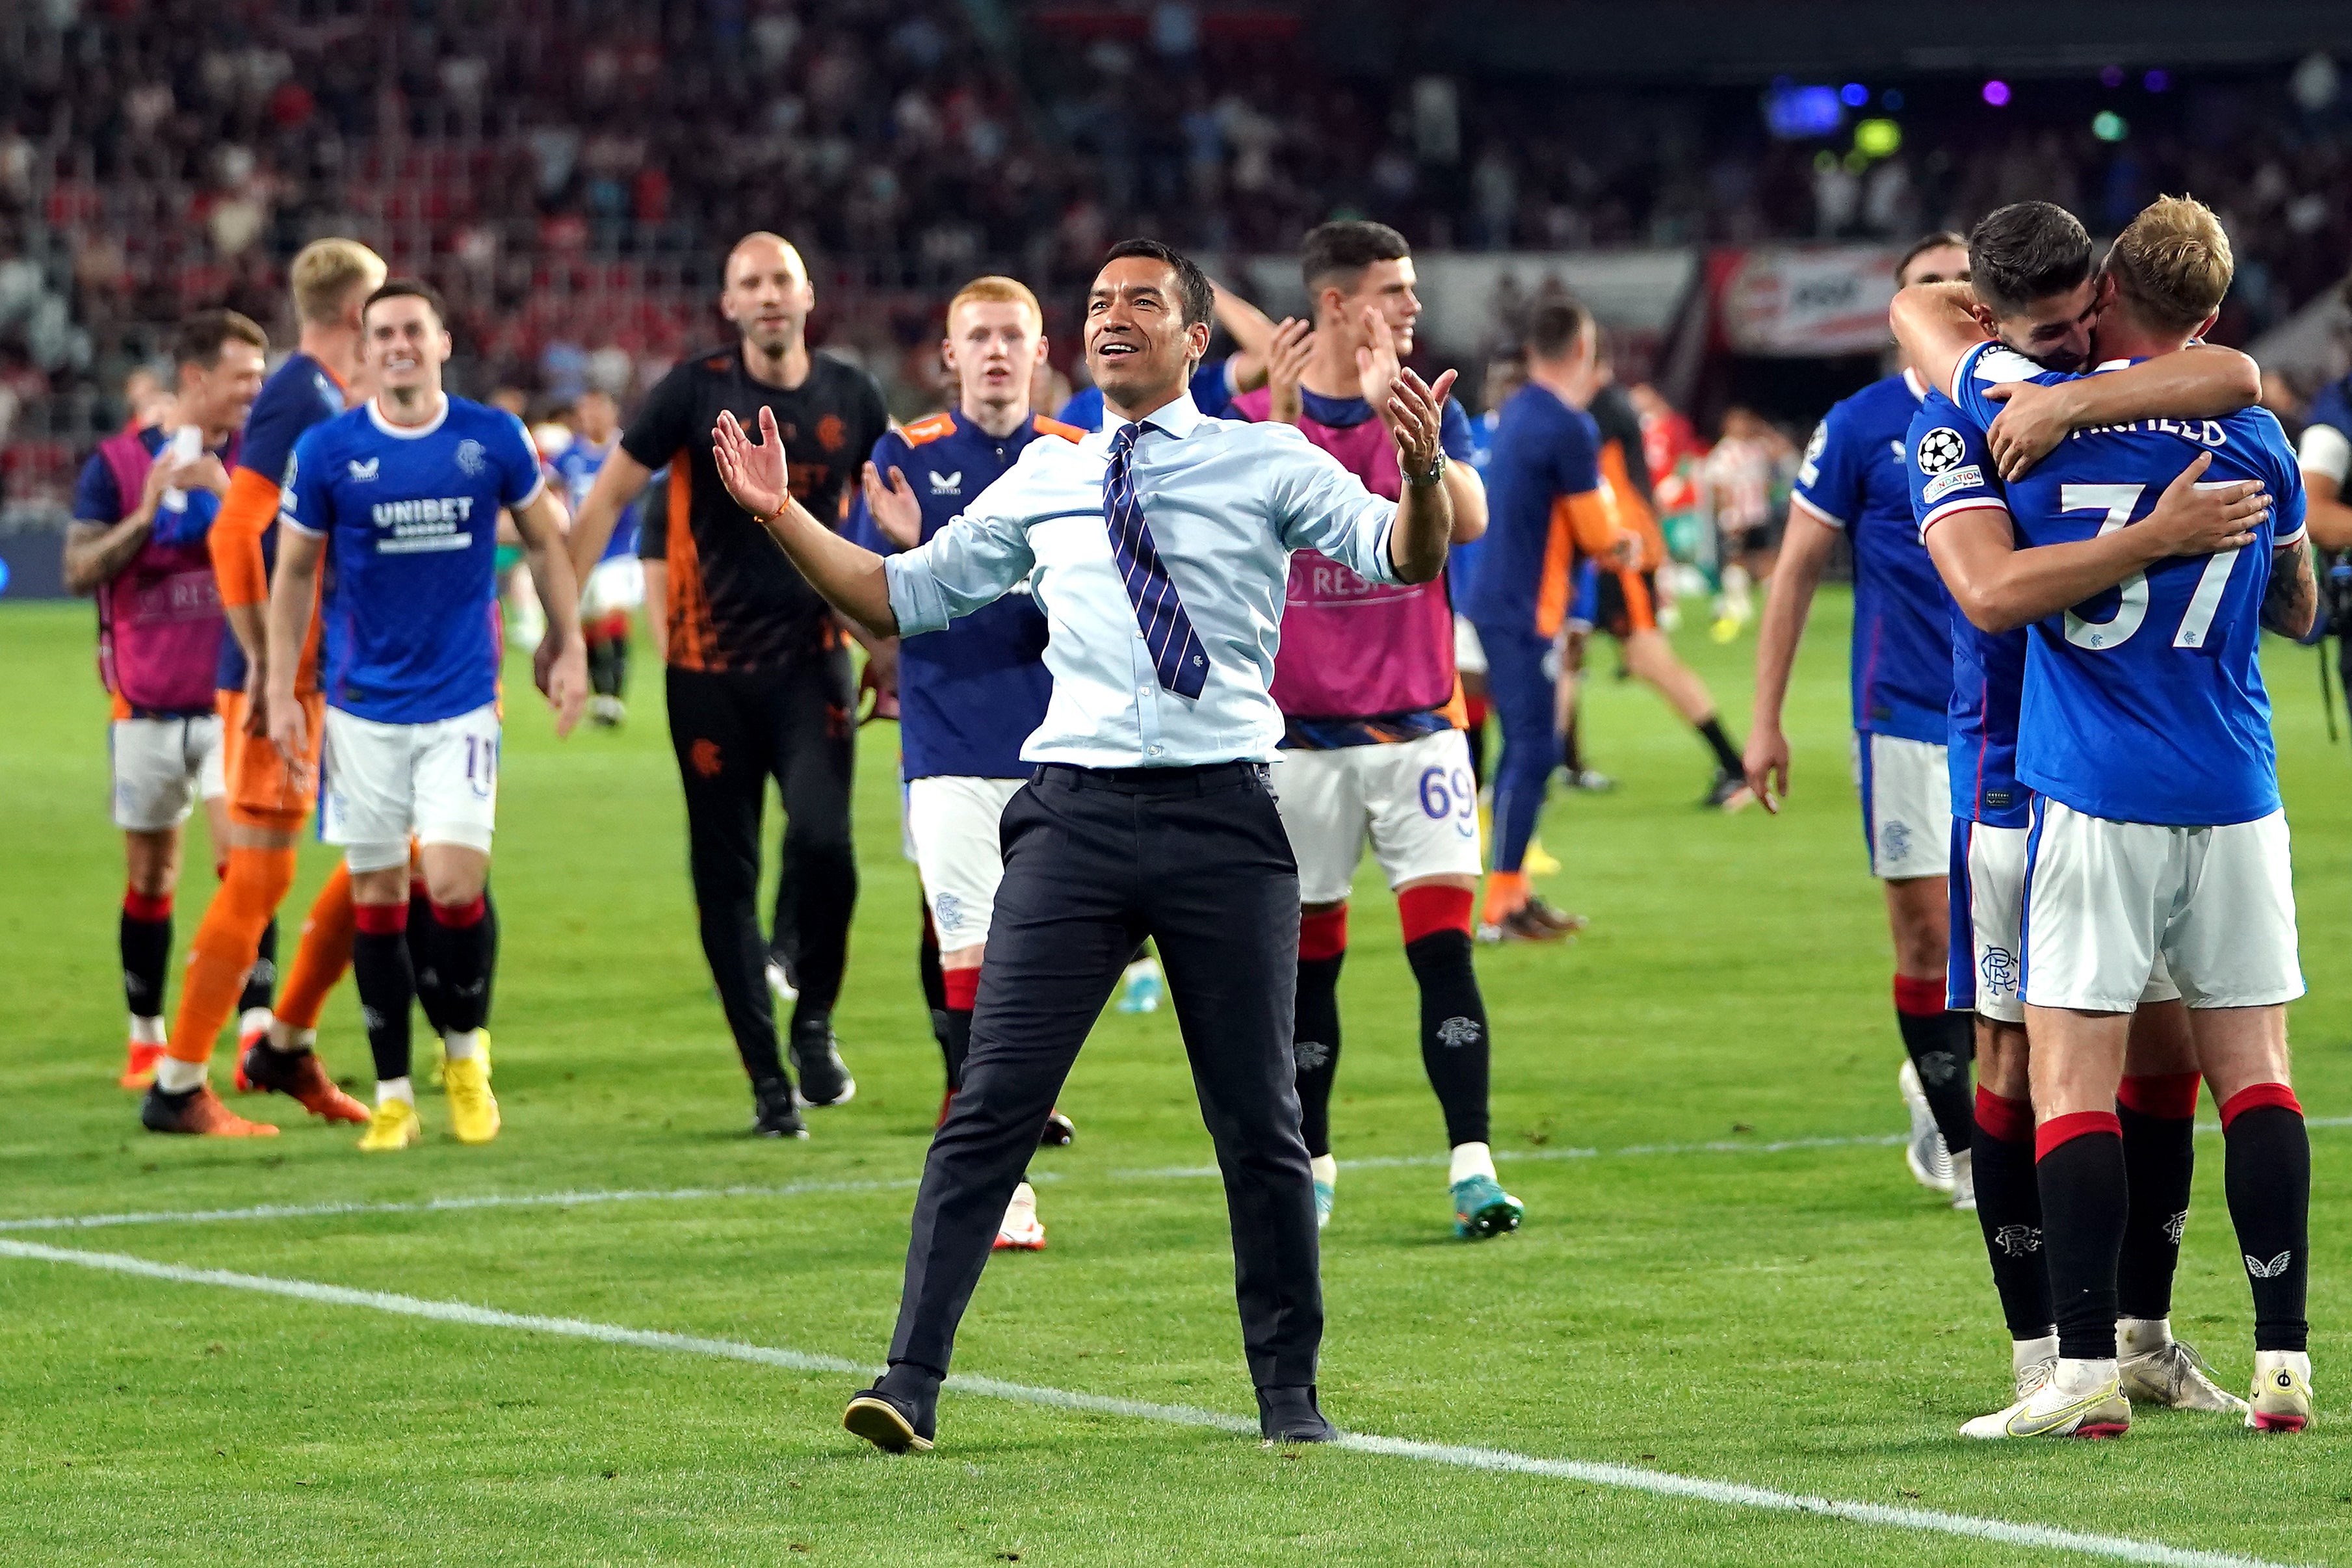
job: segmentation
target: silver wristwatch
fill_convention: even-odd
[[[1418,488],[1430,488],[1441,483],[1447,466],[1447,454],[1441,448],[1435,452],[1430,467],[1423,473],[1403,473],[1405,482]]]

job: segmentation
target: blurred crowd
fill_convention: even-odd
[[[1752,89],[1582,89],[1540,81],[1336,80],[1309,68],[1291,10],[1206,13],[1186,3],[1024,11],[941,0],[24,0],[0,13],[0,478],[22,479],[123,418],[118,388],[165,324],[194,305],[228,303],[284,331],[281,265],[308,237],[352,232],[449,296],[473,393],[508,383],[562,399],[593,384],[626,395],[713,329],[714,254],[748,228],[774,227],[804,246],[820,280],[819,339],[919,397],[938,298],[980,269],[1011,269],[1065,301],[1109,239],[1146,231],[1212,256],[1289,249],[1303,228],[1335,215],[1378,216],[1426,250],[1685,245],[1911,235],[2029,195],[2061,199],[2105,233],[2158,190],[2189,190],[2219,205],[2240,248],[2239,287],[2223,336],[2242,341],[2325,288],[2352,252],[2352,119],[2330,63],[2316,56],[2284,80],[2088,84],[1990,108],[1970,82],[1874,93],[1863,113],[1898,119],[1908,144],[1851,151],[1851,126],[1814,141],[1772,139]],[[2111,99],[2129,124],[2103,140],[2086,115]]]

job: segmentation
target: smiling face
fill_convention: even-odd
[[[1318,330],[1339,330],[1350,349],[1368,345],[1361,323],[1362,311],[1369,306],[1378,310],[1392,333],[1395,352],[1402,360],[1412,353],[1415,323],[1423,307],[1417,297],[1414,262],[1409,258],[1371,262],[1358,274],[1351,286],[1343,289],[1335,283],[1327,284],[1318,294],[1324,318]]]
[[[962,404],[967,411],[1027,406],[1034,371],[1045,355],[1046,342],[1034,311],[1018,300],[967,300],[955,308],[942,348],[943,358],[958,382]]]
[[[2096,274],[2074,289],[2032,300],[2014,314],[1998,317],[1985,305],[1976,307],[1979,323],[2008,347],[2053,372],[2077,371],[2092,359],[2094,332],[2099,315],[2112,298],[2112,282],[2104,276]]]
[[[770,357],[780,357],[801,342],[808,317],[814,307],[814,290],[801,257],[792,246],[772,237],[755,236],[741,242],[729,258],[720,300],[721,312],[740,332],[748,347]]]
[[[428,301],[414,295],[380,300],[367,309],[363,322],[365,360],[379,390],[394,395],[440,391],[442,369],[451,353],[451,337]]]
[[[1187,325],[1183,320],[1181,288],[1174,268],[1150,257],[1124,257],[1105,264],[1087,298],[1085,339],[1088,367],[1108,405],[1118,411],[1147,412],[1173,398],[1184,386],[1193,365],[1206,352],[1211,331],[1205,321]]]
[[[241,430],[263,384],[267,368],[263,349],[236,337],[224,342],[212,366],[192,363],[181,365],[177,414],[209,432]]]

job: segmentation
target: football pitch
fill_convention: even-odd
[[[747,1138],[749,1100],[695,939],[675,769],[643,640],[627,727],[556,741],[522,665],[511,663],[496,886],[503,942],[493,1028],[504,1133],[487,1148],[457,1145],[437,1096],[421,1096],[427,1142],[403,1156],[368,1156],[284,1100],[231,1100],[286,1129],[275,1141],[215,1142],[150,1136],[118,1088],[122,1015],[114,945],[121,873],[86,605],[0,609],[0,954],[8,1091],[0,1116],[0,1563],[972,1563],[976,1564],[2020,1563],[2080,1556],[2170,1563],[2352,1562],[2352,1471],[2341,1241],[2352,1221],[2352,1012],[2339,957],[2352,942],[2352,759],[2326,735],[2311,652],[2274,643],[2270,659],[2311,995],[2292,1012],[2299,1090],[2313,1122],[2316,1425],[2301,1437],[2260,1439],[2226,1418],[2143,1410],[2123,1441],[1967,1444],[1956,1426],[2006,1399],[2009,1357],[1976,1227],[1904,1173],[1885,914],[1864,864],[1847,759],[1843,595],[1824,594],[1790,695],[1796,794],[1781,819],[1697,810],[1706,758],[1690,733],[1598,647],[1584,721],[1591,763],[1620,778],[1614,795],[1553,798],[1543,837],[1568,867],[1548,888],[1593,925],[1573,947],[1480,951],[1495,1047],[1495,1147],[1526,1228],[1478,1246],[1452,1238],[1440,1121],[1423,1079],[1393,904],[1371,875],[1359,880],[1333,1132],[1343,1172],[1325,1250],[1324,1410],[1354,1437],[1336,1448],[1262,1448],[1240,1354],[1224,1209],[1171,1012],[1105,1016],[1061,1100],[1079,1139],[1034,1165],[1050,1250],[995,1258],[971,1303],[934,1455],[886,1458],[839,1429],[841,1407],[888,1342],[912,1199],[941,1083],[914,967],[918,902],[898,844],[892,728],[864,731],[858,803],[863,884],[838,1030],[860,1091],[793,1143]],[[2242,1391],[2252,1362],[2248,1295],[2222,1199],[2221,1139],[2204,1135],[2173,1321]],[[1744,738],[1754,643],[1679,638]],[[368,1056],[348,984],[322,1020],[320,1053],[364,1097]],[[173,979],[213,882],[199,826],[179,894]],[[282,954],[331,853],[306,846]]]

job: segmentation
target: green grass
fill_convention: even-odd
[[[1616,1156],[1627,1145],[1871,1136],[1900,1128],[1884,916],[1857,836],[1844,722],[1843,598],[1824,595],[1791,701],[1797,793],[1780,820],[1696,811],[1704,753],[1646,690],[1599,677],[1584,720],[1594,762],[1623,781],[1615,795],[1553,800],[1544,839],[1569,865],[1551,890],[1594,922],[1574,947],[1481,954],[1495,1036],[1497,1148],[1601,1157],[1504,1160],[1530,1215],[1521,1235],[1476,1247],[1451,1240],[1442,1168],[1388,1164],[1346,1171],[1326,1249],[1325,1408],[1349,1428],[2307,1562],[2352,1555],[2352,1447],[2342,1435],[2340,1238],[2352,1207],[2352,1129],[2314,1131],[2320,1426],[2300,1439],[2263,1441],[2215,1419],[2151,1413],[2120,1444],[1963,1446],[1954,1428],[2003,1394],[2008,1358],[1974,1225],[1913,1186],[1889,1147]],[[1322,1563],[2023,1562],[2046,1552],[1345,1451],[1272,1452],[1226,1434],[951,1394],[936,1456],[889,1460],[837,1429],[851,1380],[0,1258],[0,1563]],[[892,736],[870,729],[860,753],[864,887],[839,1026],[861,1093],[794,1145],[746,1139],[748,1102],[693,934],[679,804],[654,679],[639,673],[632,724],[561,744],[515,671],[497,872],[505,936],[496,1029],[505,1134],[487,1149],[457,1147],[428,1096],[428,1142],[404,1158],[362,1159],[348,1132],[292,1120],[277,1141],[232,1143],[152,1138],[111,1079],[121,1047],[113,929],[121,881],[86,609],[27,606],[0,612],[8,696],[0,708],[0,1030],[11,1074],[0,1151],[0,1217],[590,1189],[903,1182],[917,1173],[939,1097],[939,1068],[913,976],[914,879],[898,854]],[[878,1361],[894,1316],[910,1191],[863,1191],[40,1232],[9,1238]],[[959,1370],[1034,1384],[1246,1415],[1223,1208],[1213,1180],[1131,1174],[1209,1161],[1171,1016],[1106,1016],[1062,1099],[1080,1142],[1038,1159],[1051,1250],[993,1262],[964,1325]],[[2302,1095],[2315,1118],[2352,1110],[2351,1019],[2332,958],[2346,949],[2352,793],[2317,712],[2309,653],[2280,648],[2273,665],[2313,996],[2294,1010]],[[1334,1128],[1343,1160],[1441,1154],[1391,901],[1366,879],[1343,993],[1349,1039]],[[2249,1372],[2249,1309],[2208,1137],[2175,1312],[2233,1384]],[[1743,731],[1753,644],[1684,643]],[[363,1081],[367,1057],[346,988],[321,1029],[330,1063]],[[182,952],[210,885],[199,831],[180,906]],[[303,908],[330,861],[310,845],[290,908]]]

